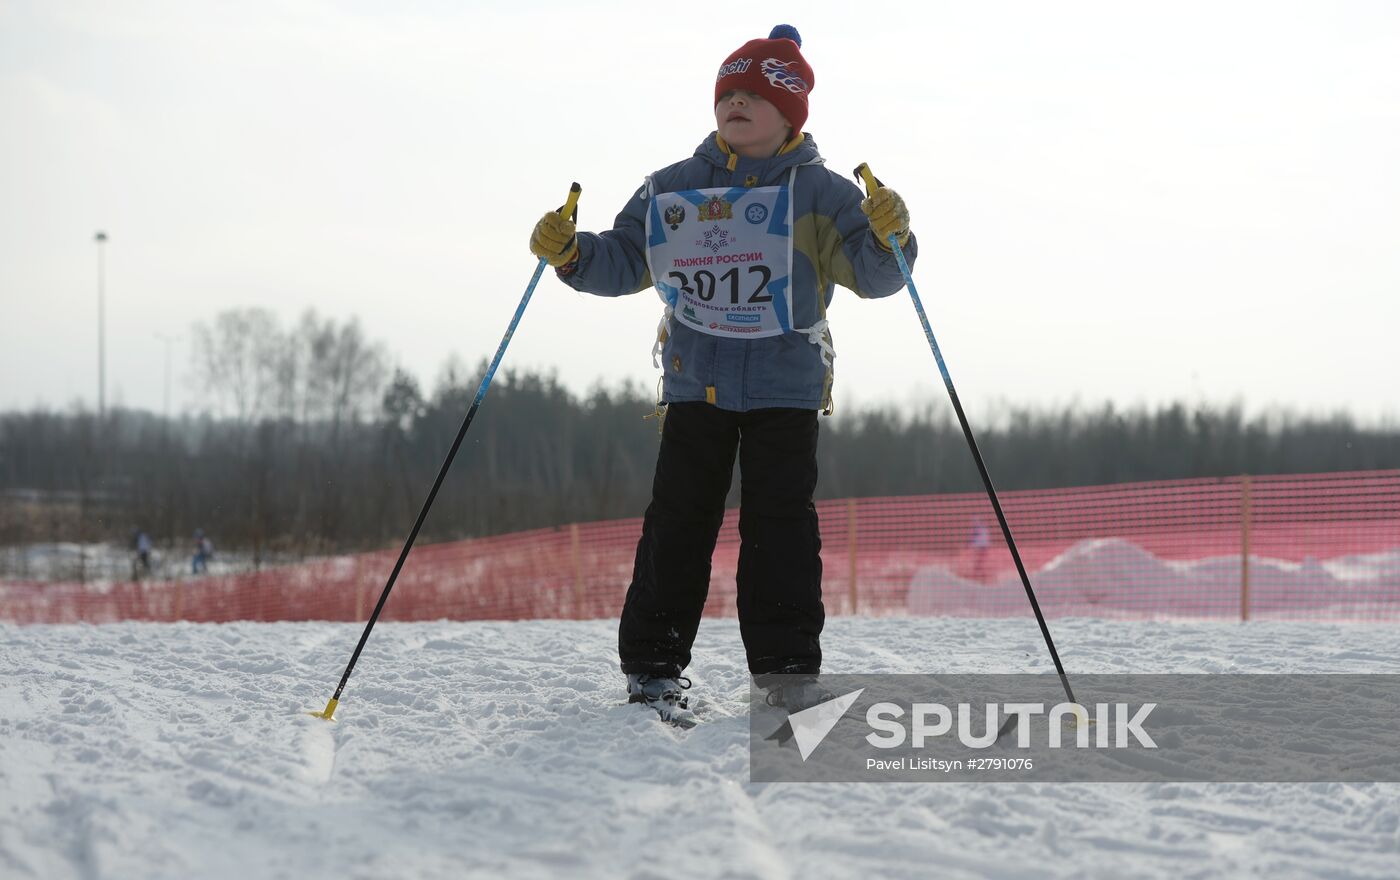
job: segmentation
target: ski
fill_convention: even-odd
[[[700,719],[693,711],[684,708],[668,707],[653,707],[657,713],[659,719],[665,723],[680,729],[691,729],[698,725]]]
[[[678,705],[664,701],[651,701],[633,698],[628,704],[639,704],[653,710],[661,721],[674,727],[682,729],[691,729],[699,723],[699,716],[686,706]]]

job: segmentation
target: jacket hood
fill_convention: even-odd
[[[798,135],[801,139],[794,147],[771,158],[762,160],[747,160],[740,158],[739,161],[772,163],[768,166],[773,170],[789,168],[795,165],[818,164],[824,163],[813,138],[809,133],[803,132]],[[696,149],[694,155],[707,161],[720,168],[732,170],[731,159],[740,157],[722,147],[717,131],[711,133]]]

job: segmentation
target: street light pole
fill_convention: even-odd
[[[104,246],[108,237],[104,231],[98,231],[94,237],[98,247],[98,314],[99,370],[99,393],[98,398],[99,420],[105,420],[105,271]]]

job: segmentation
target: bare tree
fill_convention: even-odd
[[[373,416],[388,375],[387,354],[381,344],[369,342],[357,318],[352,318],[340,325],[330,318],[323,319],[312,309],[303,314],[293,335],[297,358],[302,366],[301,417],[304,422],[325,422],[336,432],[347,422]]]
[[[200,322],[193,326],[194,344],[191,351],[196,378],[211,400],[216,402],[219,416],[232,415],[240,425],[248,426],[262,417],[276,387],[276,361],[282,341],[275,315],[269,310],[258,308],[241,308],[222,311],[208,324]]]

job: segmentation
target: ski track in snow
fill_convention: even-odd
[[[690,732],[671,729],[626,699],[616,664],[614,621],[382,623],[375,629],[331,725],[304,713],[325,707],[361,628],[325,623],[0,626],[0,878],[470,877],[730,878],[1233,876],[1394,877],[1400,860],[1400,786],[1324,784],[749,784],[746,674],[736,621],[706,619],[690,672],[702,722]],[[1391,673],[1400,637],[1389,627],[1300,623],[1191,623],[1058,619],[1051,626],[1071,672]],[[1043,672],[1053,670],[1033,619],[854,618],[830,619],[824,641],[828,672]]]

